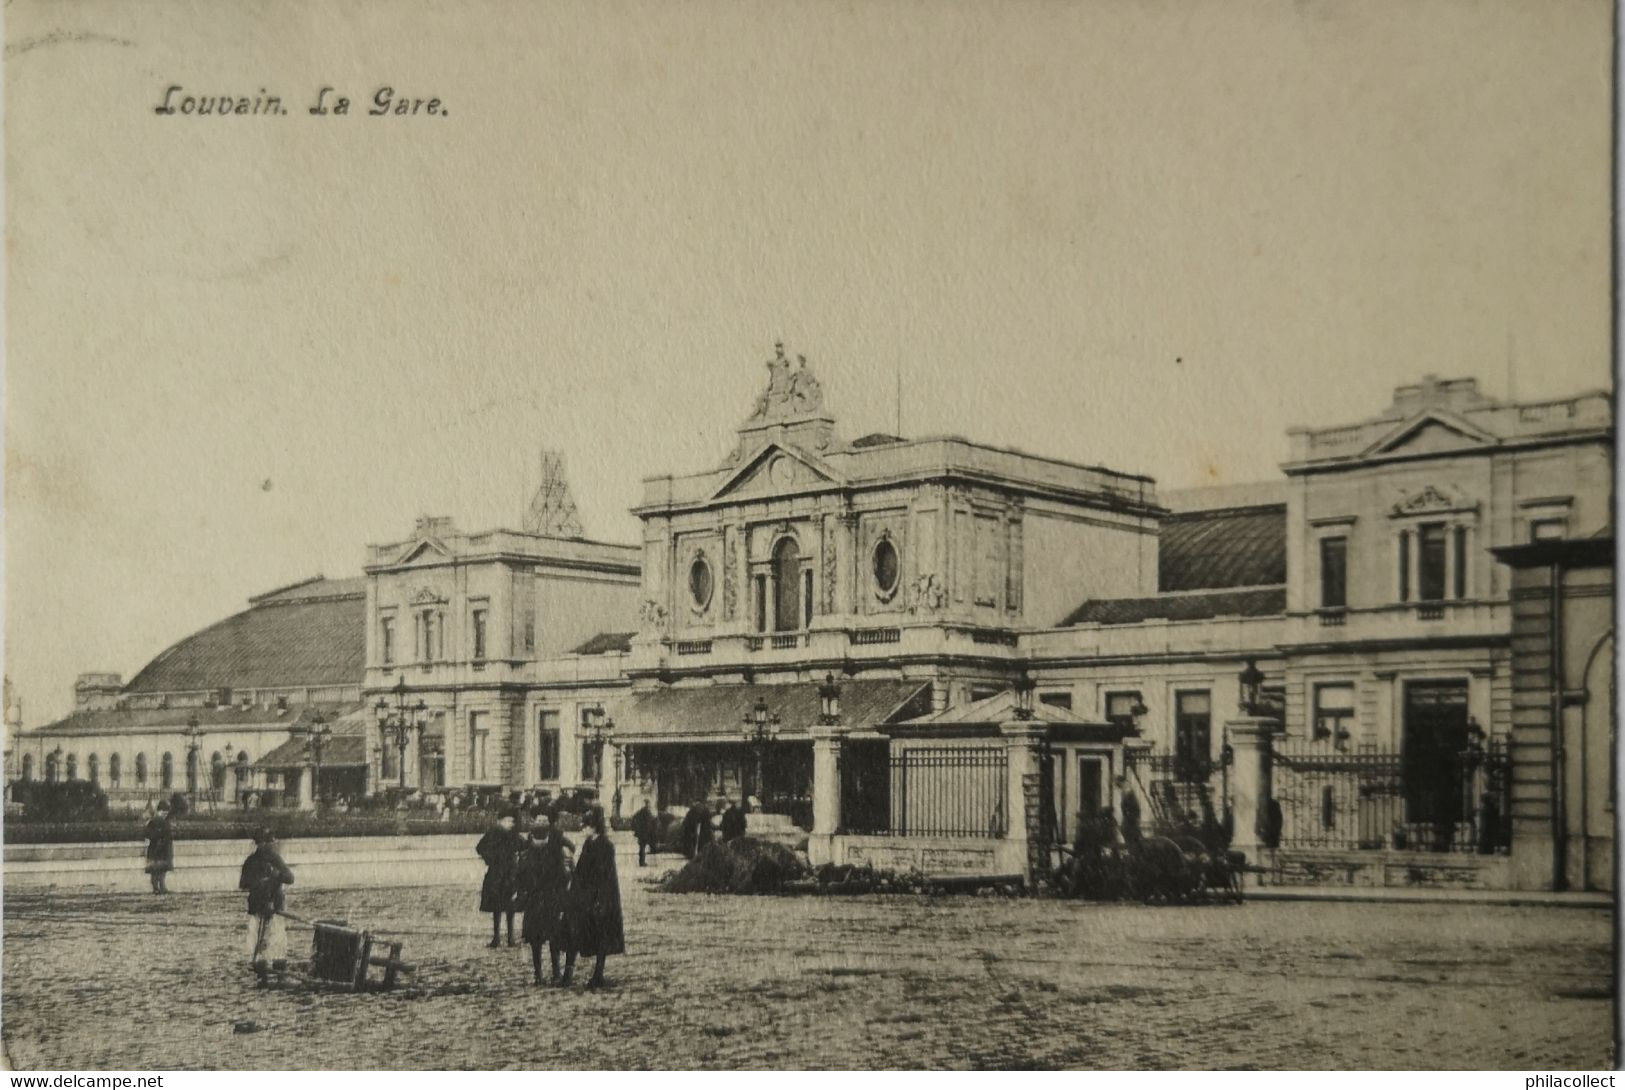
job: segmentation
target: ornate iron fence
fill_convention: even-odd
[[[1228,803],[1231,754],[1227,746],[1218,760],[1179,754],[1158,754],[1141,750],[1127,750],[1125,756],[1128,785],[1142,799],[1143,821],[1148,823],[1150,831],[1165,835],[1197,829],[1216,821],[1224,822]]]
[[[1488,748],[1472,747],[1456,754],[1430,755],[1426,761],[1396,753],[1340,752],[1313,743],[1292,747],[1277,747],[1272,754],[1270,776],[1272,805],[1265,824],[1277,827],[1280,847],[1338,849],[1505,853],[1510,842],[1510,763],[1503,739],[1494,739]]]
[[[859,767],[857,754],[842,754],[843,778],[842,831],[849,834],[936,837],[1002,837],[1006,830],[1007,760],[1003,746],[906,748],[870,762],[872,772]]]

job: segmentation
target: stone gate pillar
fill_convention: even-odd
[[[1029,887],[1044,861],[1032,858],[1038,843],[1040,760],[1039,750],[1045,731],[1044,725],[1032,720],[1018,720],[1001,724],[1000,729],[1006,747],[1007,769],[1005,800],[1006,830],[1004,838],[1008,854],[1001,856],[1022,873]]]
[[[833,861],[833,839],[839,827],[841,807],[840,754],[845,731],[839,726],[816,725],[810,728],[813,749],[812,790],[813,801],[812,828],[807,849],[810,862],[817,865]]]
[[[1267,767],[1272,741],[1278,724],[1274,718],[1248,716],[1226,721],[1227,737],[1233,753],[1233,763],[1230,773],[1231,807],[1233,823],[1232,849],[1246,853],[1250,864],[1257,864],[1263,846],[1262,825],[1268,802],[1266,795]]]

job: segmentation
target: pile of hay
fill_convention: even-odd
[[[808,876],[808,867],[802,858],[782,845],[749,837],[743,837],[725,844],[715,842],[707,846],[697,858],[661,880],[661,887],[665,892],[680,893],[769,894],[783,892],[788,884]]]

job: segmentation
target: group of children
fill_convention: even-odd
[[[602,807],[594,807],[584,816],[580,849],[564,835],[553,813],[537,813],[526,834],[518,831],[518,808],[506,809],[475,847],[486,867],[479,908],[492,916],[491,948],[500,947],[505,917],[508,946],[515,946],[514,916],[523,911],[522,939],[530,946],[534,984],[570,985],[578,955],[596,959],[588,987],[605,987],[604,968],[607,955],[625,953],[623,921],[614,851]],[[242,865],[238,889],[246,893],[248,918],[246,942],[249,960],[262,985],[285,975],[287,964],[284,887],[294,882],[294,874],[281,857],[272,831],[262,827],[253,833],[255,848]],[[147,828],[146,867],[155,893],[166,893],[165,876],[173,867],[173,837],[166,806],[162,804]],[[552,975],[544,983],[541,954],[544,943],[548,949]]]
[[[504,810],[494,827],[482,836],[475,849],[487,868],[481,892],[480,910],[492,916],[491,948],[502,946],[502,923],[506,919],[507,945],[515,946],[514,916],[523,911],[522,939],[530,946],[534,985],[569,986],[578,955],[596,958],[588,988],[603,988],[606,956],[625,953],[623,920],[613,846],[602,807],[594,807],[584,816],[580,849],[563,835],[555,814],[538,813],[525,834],[517,828],[519,809]],[[543,980],[541,950],[547,945],[552,975]],[[560,953],[564,953],[564,967],[560,973]]]

